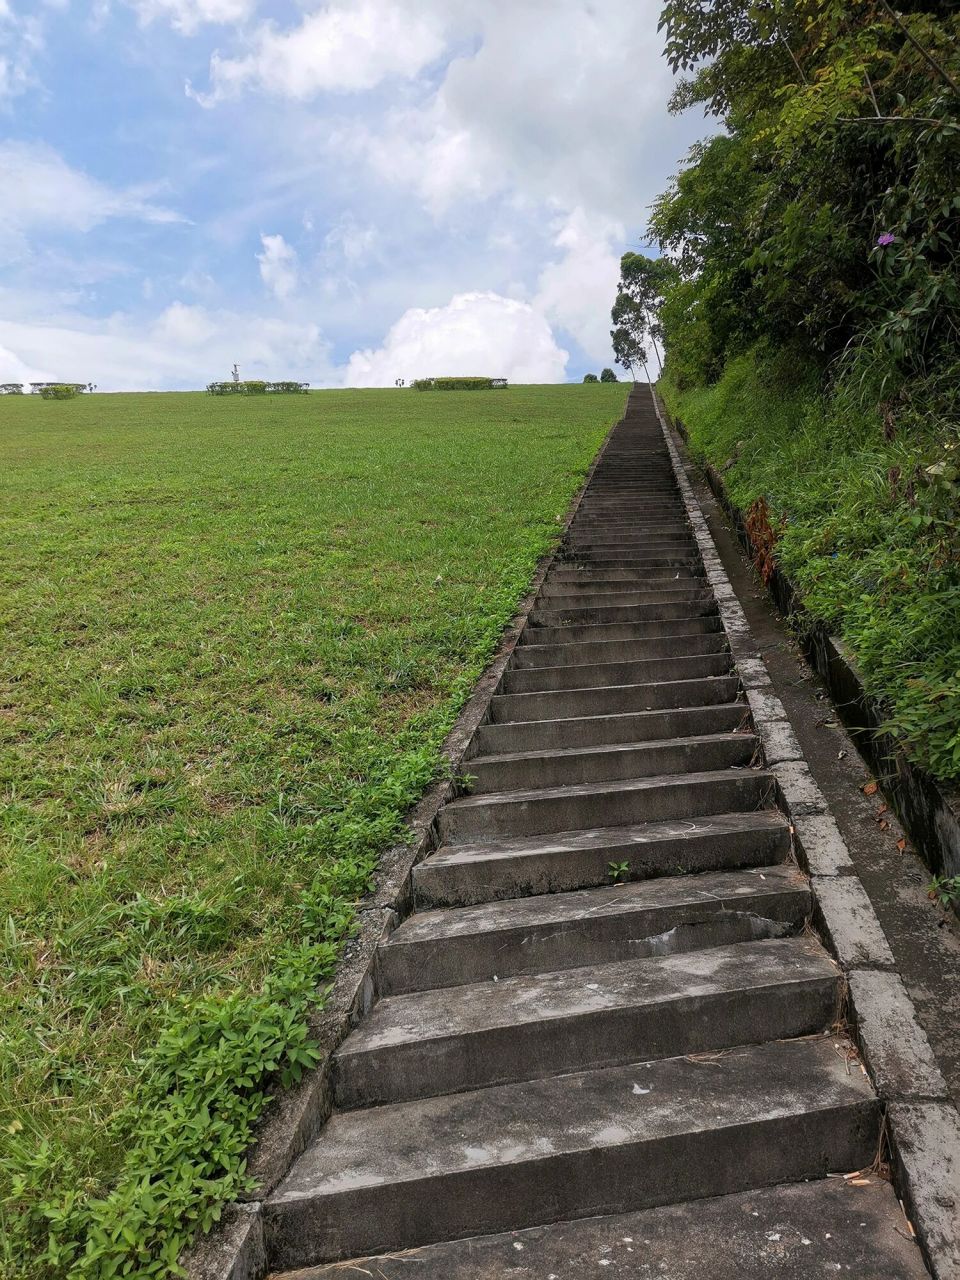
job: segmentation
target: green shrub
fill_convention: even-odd
[[[583,382],[585,384],[597,384],[599,380],[596,374],[590,373],[584,375]]]
[[[602,370],[600,377],[600,382],[605,383],[614,383],[618,381],[617,375],[615,373],[611,368],[607,367]]]
[[[306,394],[310,384],[293,381],[280,381],[278,382],[268,382],[266,385],[267,392],[275,394]]]
[[[23,387],[22,383],[7,383],[5,384],[0,384],[0,395],[23,395]]]
[[[85,386],[81,384],[48,384],[38,387],[39,394],[43,399],[64,400],[75,398],[85,390]]]
[[[246,395],[262,395],[266,394],[268,385],[265,381],[257,380],[249,380],[240,384],[242,388],[242,393]]]
[[[423,391],[430,390],[480,390],[499,389],[507,387],[508,383],[506,379],[496,379],[484,377],[443,377],[441,378],[417,379],[411,384],[415,390]]]

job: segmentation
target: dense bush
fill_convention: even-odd
[[[278,382],[268,382],[266,385],[267,392],[274,394],[305,394],[308,392],[309,384],[295,381],[280,381]]]
[[[282,394],[305,394],[310,384],[291,381],[269,382],[257,380],[249,380],[237,382],[230,381],[224,382],[211,382],[206,389],[208,394],[217,395],[229,395],[234,394],[245,395]]]
[[[38,387],[38,393],[43,399],[66,400],[74,398],[81,394],[87,388],[82,384],[45,384]]]
[[[592,373],[589,373],[585,375],[584,374],[583,383],[588,384],[595,384],[599,382],[597,375]]]
[[[411,384],[417,391],[440,390],[483,390],[505,388],[508,384],[507,380],[481,377],[444,377],[440,378],[418,379]]]
[[[652,208],[651,233],[668,267],[623,261],[620,297],[621,320],[633,314],[622,300],[639,278],[660,288],[643,292],[646,332],[662,334],[666,349],[664,395],[689,425],[696,450],[722,470],[741,507],[764,500],[780,535],[772,552],[796,580],[812,613],[847,639],[873,692],[888,701],[892,725],[905,734],[918,758],[944,777],[960,777],[960,577],[958,449],[960,409],[960,10],[948,0],[919,0],[900,13],[884,0],[773,0],[762,7],[735,0],[705,7],[700,0],[668,0],[661,15],[670,63],[690,75],[673,95],[675,109],[699,105],[720,118],[722,132],[692,148],[686,163]]]
[[[600,382],[605,383],[613,383],[618,381],[616,374],[611,368],[607,367],[602,370],[600,377]]]
[[[22,383],[8,383],[6,384],[0,384],[0,395],[23,395],[23,387]]]

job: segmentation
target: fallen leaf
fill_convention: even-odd
[[[902,837],[896,841],[896,846],[900,852],[904,852],[906,849],[906,839]]]
[[[862,790],[865,795],[870,796],[874,795],[878,790],[878,783],[875,781],[870,781],[862,787]]]

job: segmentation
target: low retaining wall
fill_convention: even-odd
[[[935,875],[950,877],[960,874],[960,792],[949,789],[909,759],[899,739],[880,728],[886,719],[882,702],[867,693],[854,661],[839,640],[809,614],[798,591],[781,568],[774,566],[766,586],[780,613],[793,621],[807,659],[825,682],[839,714],[859,750],[873,772],[883,792],[927,867]],[[721,475],[709,464],[698,463],[714,496],[730,518],[739,540],[755,564],[761,551],[751,537],[743,512],[732,502]],[[667,414],[660,400],[662,413],[687,444],[690,437],[684,425]]]

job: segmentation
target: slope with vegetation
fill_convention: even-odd
[[[9,1276],[96,1277],[169,1275],[186,1239],[244,1185],[244,1152],[265,1098],[312,1063],[306,1018],[333,966],[382,849],[401,838],[404,813],[437,771],[440,744],[554,535],[577,482],[626,398],[623,386],[518,388],[490,397],[344,391],[293,397],[113,396],[56,405],[17,396],[3,403],[3,686],[0,712],[2,988],[0,1272]]]
[[[775,556],[795,581],[811,611],[848,641],[871,692],[881,697],[915,757],[943,779],[960,779],[960,62],[960,11],[945,0],[920,0],[893,8],[886,0],[776,0],[761,6],[730,0],[706,7],[697,0],[670,0],[662,11],[669,59],[684,74],[672,106],[700,106],[720,119],[724,130],[696,147],[653,211],[650,230],[663,255],[640,270],[627,254],[614,320],[622,363],[652,335],[666,344],[663,397],[689,429],[695,450],[721,470],[737,504],[765,511],[776,535]]]

